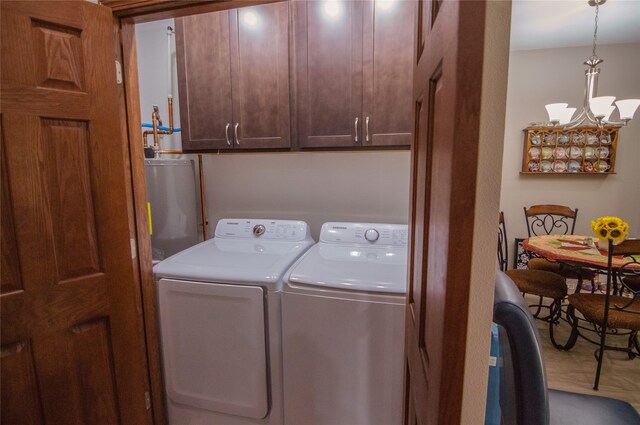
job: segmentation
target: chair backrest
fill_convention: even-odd
[[[493,316],[493,321],[500,326],[500,350],[503,361],[503,373],[501,377],[501,389],[500,402],[503,413],[503,420],[505,424],[530,425],[549,425],[549,406],[546,376],[539,334],[533,317],[524,299],[511,279],[505,273],[498,271],[496,277]]]
[[[504,213],[500,211],[499,216],[498,243],[498,259],[499,269],[504,272],[508,269],[508,242],[504,217]]]
[[[529,237],[536,236],[554,234],[573,234],[574,232],[578,209],[573,210],[567,206],[555,205],[534,205],[528,208],[524,207],[525,218]]]
[[[631,306],[635,306],[640,300],[640,292],[637,287],[631,285],[631,283],[640,279],[640,270],[632,267],[640,267],[640,239],[627,239],[616,245],[609,244],[608,258],[610,259],[614,256],[624,256],[626,260],[621,267],[611,271],[618,281],[617,284],[618,288],[625,288],[632,293],[632,297],[624,304],[616,304],[612,307],[619,311],[631,310]],[[612,286],[611,278],[613,278],[608,271],[607,280],[607,289],[606,293],[605,306],[609,309]]]

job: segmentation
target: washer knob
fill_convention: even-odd
[[[366,230],[365,235],[364,235],[366,240],[370,242],[374,242],[378,240],[379,236],[379,232],[373,228],[371,229]]]
[[[259,225],[254,226],[253,231],[253,235],[257,237],[258,237],[265,233],[265,226],[261,224],[257,224]]]

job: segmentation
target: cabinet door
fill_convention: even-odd
[[[273,148],[286,148],[290,146],[289,69],[288,11],[289,6],[288,2],[243,8],[230,11],[231,41],[231,66],[232,84],[234,147],[242,149]]]
[[[377,0],[364,2],[363,41],[363,130],[364,134],[363,146],[411,145],[413,50],[415,2],[408,1]]]
[[[229,11],[222,11],[176,19],[176,52],[180,98],[180,110],[182,134],[182,145],[184,150],[196,150],[230,148],[232,133],[232,121],[231,78],[229,40],[230,42]]]
[[[363,3],[359,1],[312,1],[307,2],[299,1],[294,2],[295,12],[295,42],[297,114],[299,143],[301,148],[322,147],[348,147],[361,146],[362,134],[362,11]]]

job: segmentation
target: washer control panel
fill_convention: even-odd
[[[216,226],[215,237],[233,239],[267,239],[271,240],[304,241],[307,237],[311,238],[308,224],[302,221],[282,220],[242,219],[221,219]]]
[[[362,244],[373,245],[398,246],[408,246],[408,226],[395,224],[369,223],[327,222],[323,225],[321,230],[320,241],[328,243]]]
[[[378,240],[380,235],[379,236],[379,232],[375,229],[373,228],[369,228],[371,229],[366,230],[364,234],[366,240],[370,242],[374,242]]]

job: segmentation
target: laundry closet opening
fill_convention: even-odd
[[[282,307],[272,297],[273,287],[256,281],[247,285],[265,291],[247,295],[253,304],[265,295],[264,316],[274,320],[269,309],[283,308],[299,324],[321,314],[344,314],[344,326],[365,314],[372,314],[353,335],[336,335],[336,344],[359,339],[365,344],[369,333],[392,323],[397,330],[374,338],[394,337],[388,344],[398,348],[395,354],[384,355],[384,341],[369,355],[353,348],[363,381],[393,388],[392,407],[377,399],[373,389],[351,400],[366,405],[369,397],[387,416],[362,408],[353,413],[335,406],[336,419],[372,423],[374,413],[385,423],[402,420],[402,355],[411,161],[413,42],[416,3],[385,0],[356,2],[324,1],[280,2],[134,24],[141,127],[138,136],[145,153],[144,166],[151,249],[160,298],[158,312],[163,343],[164,379],[170,422],[196,418],[223,422],[245,416],[249,422],[265,415],[269,423],[278,423],[282,409],[293,418],[318,414],[287,403],[295,393],[273,375],[296,376],[302,366],[313,376],[314,361],[301,366],[295,350],[286,350],[281,366],[267,364],[267,396],[236,402],[256,407],[248,410],[220,402],[226,392],[213,389],[196,397],[182,397],[199,374],[176,372],[176,366],[203,359],[192,352],[167,351],[167,340],[185,332],[167,328],[178,321],[165,315],[180,302],[166,294],[188,291],[190,297],[222,299],[231,281],[218,278],[201,280],[224,287],[192,292],[183,282],[197,279],[168,269],[167,260],[201,269],[217,262],[216,253],[202,251],[200,258],[209,258],[208,264],[195,264],[180,252],[228,233],[229,219],[257,226],[269,220],[276,230],[302,221],[314,242],[336,233],[324,223],[333,223],[354,246],[345,247],[347,260],[358,260],[359,269],[375,268],[368,272],[373,283],[341,308],[294,305],[287,310],[285,293]],[[265,326],[268,357],[274,362],[273,344],[287,344],[286,323],[284,336]],[[395,289],[380,277],[394,260]],[[261,326],[234,315],[216,320],[243,322],[253,332]],[[336,279],[348,284],[361,278],[347,270]],[[369,250],[367,245],[402,245],[391,250]],[[374,228],[381,240],[365,239],[367,229]],[[369,302],[373,305],[394,305],[369,311],[361,306]],[[339,388],[321,387],[326,395],[343,393]],[[317,405],[332,404],[331,397],[319,397]],[[330,290],[350,292],[341,283]],[[308,318],[299,316],[300,309],[312,311]],[[299,369],[288,373],[288,360]],[[295,328],[296,334],[318,330]],[[276,293],[287,286],[285,276]],[[209,409],[213,416],[196,416]],[[210,305],[228,312],[219,302]],[[215,320],[206,314],[197,320]],[[386,375],[396,374],[391,385]],[[198,305],[188,308],[195,316]],[[334,329],[343,327],[338,317]],[[276,393],[285,393],[284,403]],[[229,398],[239,396],[230,389]],[[200,377],[207,375],[202,364]],[[192,359],[177,359],[192,354]]]

